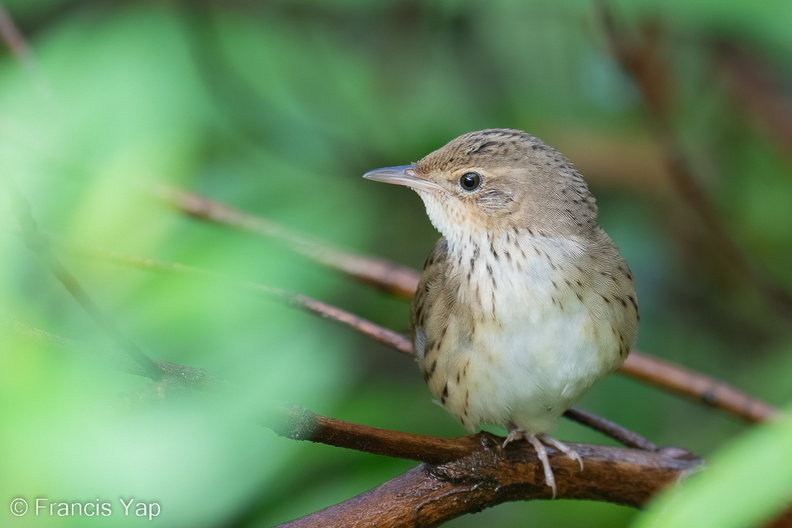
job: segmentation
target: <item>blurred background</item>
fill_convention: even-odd
[[[214,2],[17,0],[4,2],[0,25],[6,41],[0,54],[0,195],[0,316],[0,366],[0,517],[6,526],[139,526],[142,520],[124,516],[118,498],[160,503],[162,526],[271,526],[347,499],[402,473],[415,463],[280,438],[256,422],[278,402],[296,403],[322,415],[378,427],[439,436],[461,436],[465,431],[432,402],[413,361],[346,329],[203,277],[119,265],[75,251],[78,246],[206,268],[226,276],[299,291],[400,331],[408,331],[408,305],[291,253],[283,244],[188,218],[163,204],[148,191],[154,182],[177,185],[346,249],[420,268],[437,238],[416,194],[361,179],[365,170],[415,161],[463,132],[490,127],[522,128],[560,150],[583,172],[599,202],[601,222],[634,270],[642,316],[639,349],[724,380],[779,407],[792,401],[792,217],[792,35],[790,2],[620,2],[495,0],[490,2],[328,1]],[[736,419],[614,375],[592,389],[579,406],[615,421],[662,445],[679,445],[707,457],[750,428]],[[26,245],[12,206],[28,210],[42,236],[51,237],[54,251],[111,321],[150,357],[203,369],[229,383],[208,391],[151,391],[147,379],[115,371],[101,359],[114,344]],[[559,501],[507,504],[450,522],[446,526],[627,526],[634,522],[635,510],[603,503]],[[109,518],[13,517],[6,505],[14,498],[114,503]],[[569,441],[610,443],[609,439],[564,420],[555,436]],[[33,336],[30,327],[80,342],[76,350]]]

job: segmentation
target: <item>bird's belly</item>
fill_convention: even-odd
[[[501,426],[513,422],[521,429],[534,433],[548,432],[560,415],[579,398],[592,383],[618,365],[618,344],[606,321],[598,320],[583,304],[575,309],[568,308],[562,312],[550,308],[505,320],[480,321],[476,324],[475,331],[464,339],[450,339],[447,358],[437,366],[439,380],[443,380],[443,387],[436,383],[436,390],[447,392],[435,395],[452,415],[456,417],[469,429],[485,423]],[[448,331],[454,331],[458,321],[451,320]]]

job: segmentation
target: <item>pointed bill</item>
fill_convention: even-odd
[[[405,186],[418,190],[435,192],[444,188],[435,183],[416,176],[414,165],[399,166],[387,167],[370,171],[363,175],[364,178],[375,181]]]

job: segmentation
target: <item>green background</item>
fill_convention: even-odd
[[[175,184],[306,233],[330,244],[420,267],[437,237],[414,193],[359,178],[368,169],[412,162],[464,132],[489,127],[515,127],[531,132],[562,151],[585,176],[598,199],[601,221],[634,270],[643,317],[638,348],[721,379],[781,407],[792,400],[791,318],[770,305],[730,263],[666,171],[640,92],[612,57],[594,4],[582,1],[413,1],[137,2],[20,0],[4,3],[31,48],[20,55],[4,49],[0,58],[0,177],[13,179],[41,230],[64,242],[207,268],[229,276],[302,292],[402,332],[408,329],[408,306],[289,252],[277,241],[250,236],[181,216],[145,192],[151,181]],[[4,526],[141,526],[149,521],[123,517],[118,497],[162,504],[157,524],[165,526],[271,526],[344,500],[400,474],[415,463],[280,438],[256,422],[278,403],[298,403],[322,415],[378,427],[439,436],[464,435],[464,430],[432,402],[412,361],[343,328],[211,280],[115,265],[55,249],[114,324],[151,357],[200,368],[230,383],[210,391],[152,391],[146,379],[112,371],[101,359],[112,344],[22,240],[9,201],[2,195],[0,210],[0,315],[79,342],[92,354],[74,354],[0,328],[0,517]],[[791,160],[787,146],[740,99],[716,52],[724,42],[746,50],[781,82],[780,96],[790,105],[792,42],[789,2],[669,2],[614,2],[614,14],[633,37],[648,23],[663,28],[658,50],[668,70],[672,125],[723,225],[768,281],[792,290]],[[785,498],[767,490],[790,490],[788,451],[790,427],[754,431],[720,412],[695,405],[617,375],[598,384],[580,404],[663,445],[680,445],[712,460],[712,477],[697,478],[662,511],[684,512],[691,526],[749,526],[781,507]],[[507,504],[450,522],[447,526],[649,526],[655,515],[603,503],[559,501]],[[13,498],[115,503],[110,518],[11,517],[7,506]],[[572,441],[609,443],[609,439],[565,421],[555,436]],[[756,451],[768,456],[752,465]]]

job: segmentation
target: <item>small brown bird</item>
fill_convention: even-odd
[[[546,482],[556,495],[556,486],[545,445],[551,445],[584,466],[577,452],[548,435],[555,422],[594,382],[622,365],[635,341],[639,316],[632,276],[614,243],[598,225],[595,201],[582,177],[562,155],[530,134],[514,129],[490,129],[464,134],[414,164],[370,171],[363,176],[371,180],[408,186],[421,196],[431,222],[443,235],[426,262],[410,312],[416,358],[430,390],[441,406],[472,432],[481,424],[499,425],[509,430],[504,445],[523,437],[533,445],[543,465]]]

